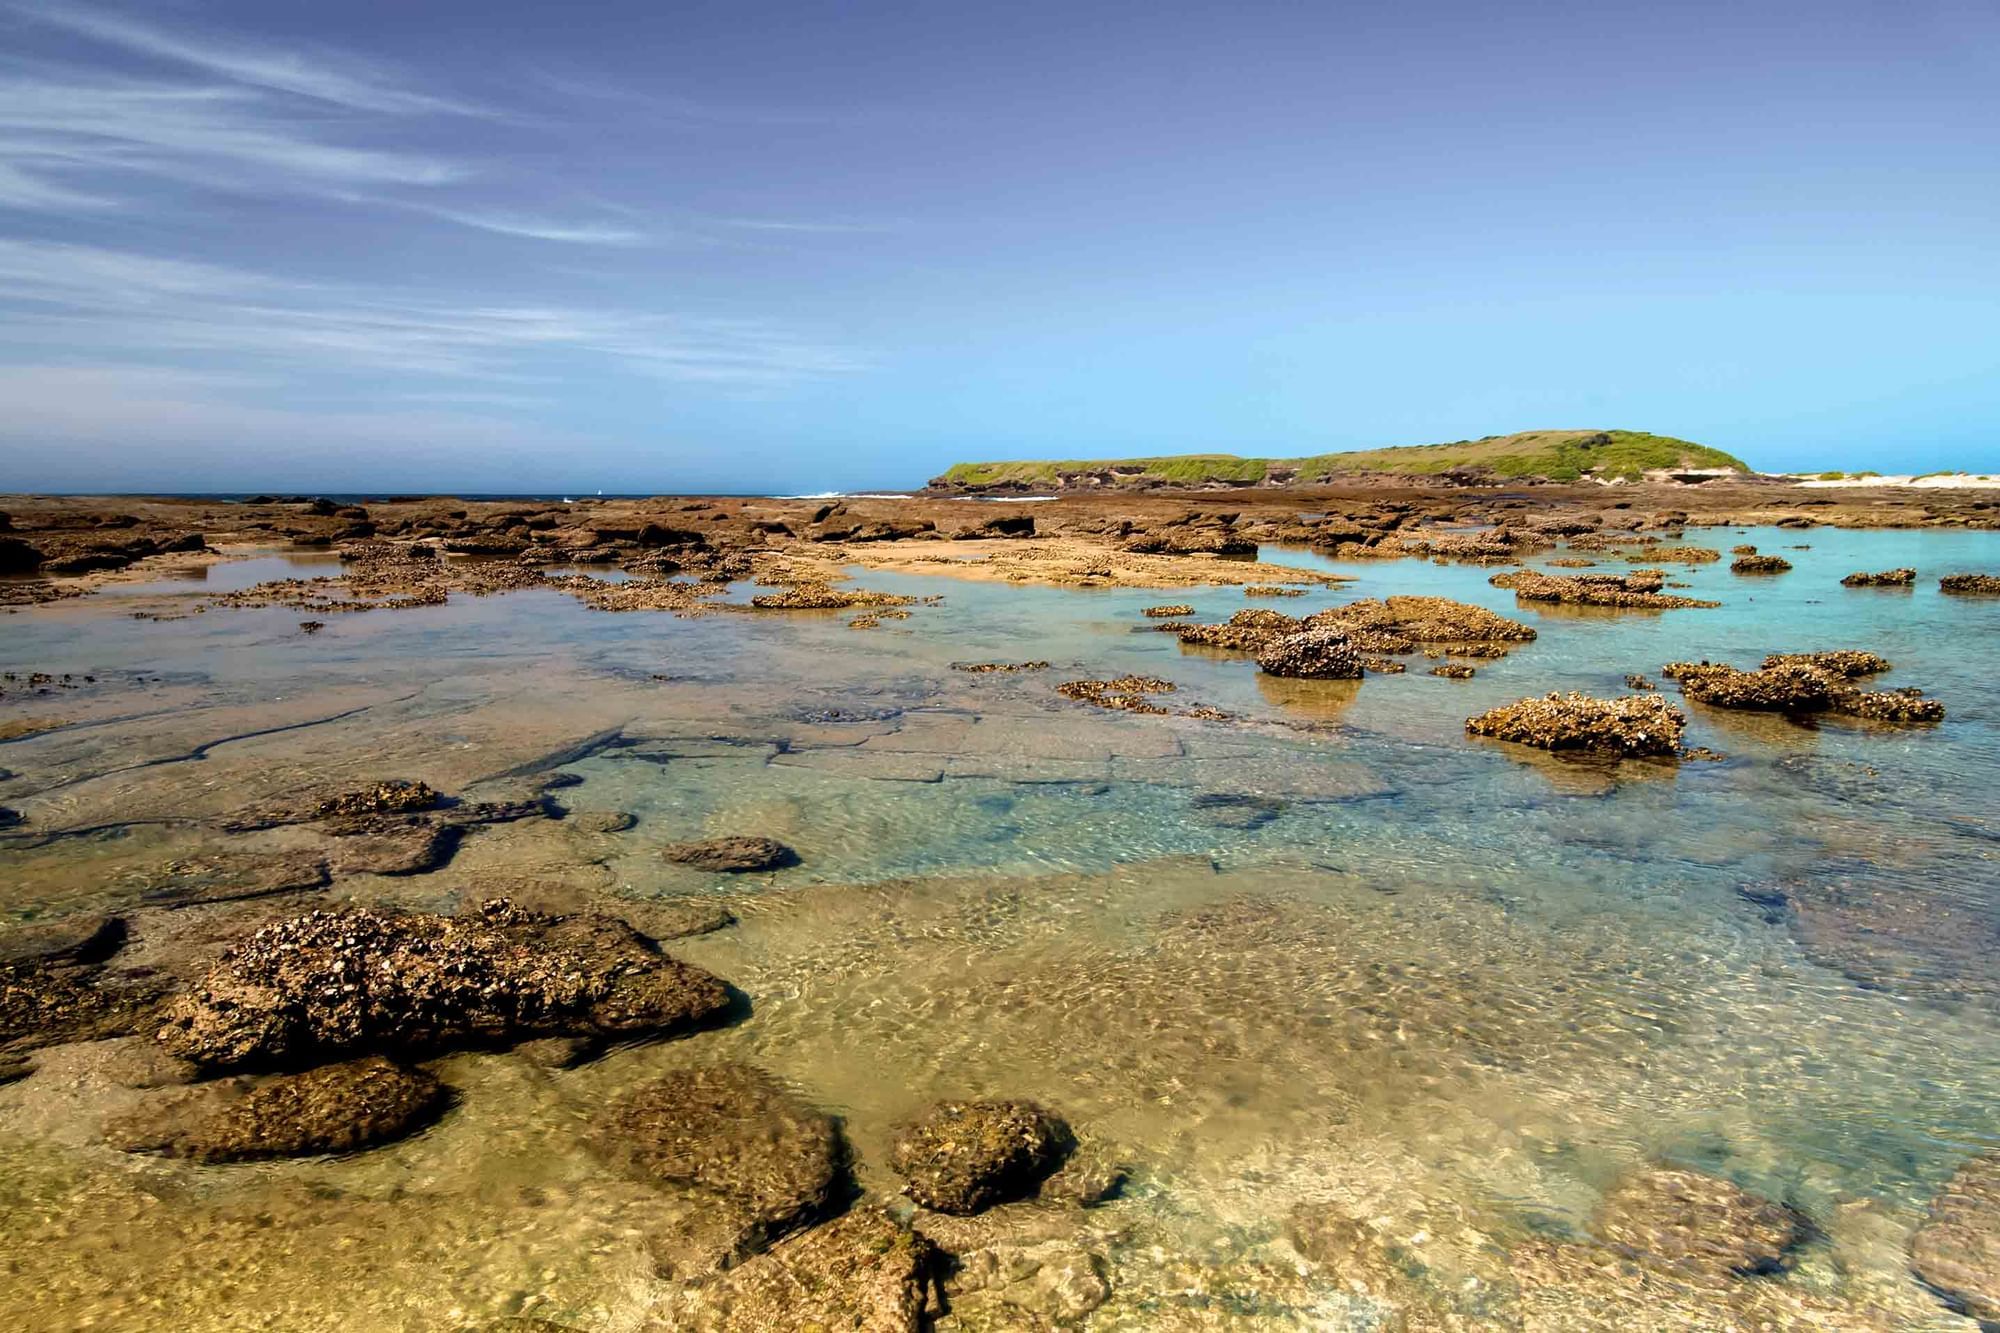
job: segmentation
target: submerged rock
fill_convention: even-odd
[[[147,1026],[155,1017],[167,986],[157,978],[125,975],[113,977],[98,970],[32,964],[0,969],[0,1050],[24,1049],[129,1035]]]
[[[906,1192],[921,1206],[960,1216],[977,1213],[993,1205],[1031,1196],[1062,1163],[1076,1144],[1067,1122],[1041,1106],[1022,1100],[938,1102],[920,1117],[897,1128],[891,1150],[891,1166],[906,1179]]]
[[[875,1208],[856,1210],[796,1236],[677,1296],[653,1328],[713,1333],[771,1333],[775,1330],[841,1330],[850,1333],[918,1333],[933,1303],[938,1255],[932,1244]]]
[[[1469,679],[1475,677],[1476,669],[1470,665],[1459,663],[1444,663],[1431,667],[1429,675],[1451,679]]]
[[[1908,587],[1914,584],[1917,570],[1908,567],[1873,573],[1865,572],[1852,573],[1841,580],[1842,585],[1849,588],[1872,587]]]
[[[826,1214],[845,1185],[846,1149],[835,1120],[795,1097],[766,1072],[746,1064],[728,1063],[673,1072],[617,1100],[599,1118],[591,1135],[596,1149],[631,1175],[648,1182],[700,1189],[728,1213],[739,1258]]]
[[[1918,1277],[1948,1300],[1955,1309],[1982,1322],[2000,1322],[2000,1153],[1989,1152],[1971,1159],[1953,1175],[1930,1204],[1927,1219],[1915,1230],[1910,1247],[1911,1267]]]
[[[308,852],[252,853],[226,851],[170,861],[152,876],[141,896],[148,905],[176,907],[239,901],[324,888],[330,881],[327,859]]]
[[[1035,1329],[1073,1327],[1105,1303],[1112,1293],[1104,1257],[1074,1242],[1058,1239],[1032,1244],[997,1244],[963,1253],[945,1285],[956,1314],[974,1313],[974,1327],[1022,1327]],[[976,1314],[983,1307],[988,1313],[983,1320]]]
[[[535,1036],[606,1036],[681,1032],[718,1018],[731,1003],[725,984],[704,971],[667,957],[626,923],[606,916],[544,916],[495,899],[469,917],[359,910],[315,912],[265,927],[229,953],[200,982],[167,1005],[159,1038],[169,1051],[209,1069],[306,1064],[367,1052],[427,1052],[512,1042]]]
[[[1365,664],[1352,639],[1340,630],[1312,629],[1277,639],[1262,649],[1256,657],[1259,668],[1268,674],[1281,677],[1311,679],[1358,679],[1363,675]]]
[[[1286,808],[1286,803],[1278,798],[1248,794],[1211,792],[1195,794],[1190,807],[1209,823],[1223,827],[1248,831],[1260,828],[1278,818]]]
[[[1805,1219],[1795,1210],[1750,1193],[1728,1181],[1691,1171],[1656,1166],[1627,1177],[1606,1195],[1596,1215],[1594,1229],[1602,1239],[1645,1259],[1707,1277],[1756,1275],[1779,1272],[1790,1265],[1794,1248],[1809,1234]]]
[[[1656,695],[1636,695],[1607,700],[1575,693],[1553,693],[1504,705],[1467,720],[1467,732],[1555,751],[1586,751],[1629,757],[1678,755],[1687,720],[1682,712]]]
[[[368,1058],[257,1080],[236,1078],[167,1090],[106,1129],[112,1145],[129,1152],[155,1152],[209,1163],[352,1152],[400,1138],[432,1122],[449,1104],[449,1092],[430,1074],[401,1067],[379,1057]]]
[[[774,870],[798,864],[799,857],[793,849],[771,838],[759,836],[729,836],[719,838],[671,843],[662,848],[661,853],[666,860],[715,873],[741,873]]]
[[[614,810],[571,810],[564,817],[564,823],[581,831],[607,834],[625,832],[636,825],[636,817],[629,812]]]
[[[84,913],[61,918],[54,921],[17,927],[0,934],[0,966],[15,966],[23,964],[94,964],[103,962],[117,952],[126,942],[128,930],[125,918]]]

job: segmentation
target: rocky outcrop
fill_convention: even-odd
[[[1107,679],[1088,679],[1065,682],[1056,687],[1056,693],[1063,697],[1107,709],[1137,713],[1165,715],[1169,710],[1151,700],[1148,695],[1174,692],[1178,687],[1172,682],[1159,678],[1133,675]]]
[[[906,1179],[906,1192],[921,1206],[950,1214],[970,1216],[996,1204],[1031,1196],[1062,1163],[1076,1143],[1065,1120],[1040,1105],[1025,1101],[941,1101],[914,1120],[897,1127],[891,1150],[891,1166]]]
[[[1852,573],[1841,580],[1843,586],[1851,588],[1874,587],[1909,587],[1914,584],[1917,571],[1908,567],[1873,573],[1865,572]]]
[[[1911,1266],[1916,1275],[1960,1312],[1987,1323],[2000,1322],[2000,1153],[1988,1152],[1970,1160],[1956,1172],[1932,1200],[1926,1218],[1913,1235],[1910,1248]]]
[[[1849,684],[1851,677],[1888,669],[1889,663],[1874,654],[1856,650],[1836,650],[1822,653],[1772,655],[1758,671],[1743,671],[1724,664],[1679,662],[1665,665],[1661,673],[1679,682],[1684,696],[1692,701],[1719,708],[1780,712],[1796,716],[1830,712],[1893,724],[1921,724],[1939,722],[1945,715],[1944,705],[1913,688],[1883,691],[1861,691]]]
[[[422,1053],[505,1044],[537,1036],[627,1036],[680,1033],[721,1017],[731,1000],[719,978],[661,954],[651,941],[613,917],[532,914],[495,899],[467,917],[354,910],[313,912],[260,929],[165,1009],[159,1039],[170,1052],[210,1070],[308,1065],[370,1053]]]
[[[1173,619],[1194,614],[1194,606],[1187,604],[1165,604],[1143,608],[1142,613],[1145,617],[1157,619]]]
[[[1980,574],[1964,573],[1943,576],[1940,580],[1940,592],[1950,595],[1979,595],[2000,596],[2000,576]]]
[[[230,1078],[160,1092],[141,1107],[113,1121],[106,1129],[111,1144],[129,1152],[154,1152],[208,1163],[352,1152],[398,1139],[430,1123],[449,1105],[449,1092],[426,1072],[405,1068],[377,1056],[259,1079]]]
[[[1890,671],[1893,664],[1878,654],[1866,650],[1836,649],[1797,653],[1768,655],[1763,659],[1762,668],[1808,667],[1846,678],[1855,678]]]
[[[1364,663],[1352,640],[1343,632],[1331,629],[1310,629],[1274,640],[1258,652],[1256,659],[1260,670],[1274,676],[1309,679],[1359,679],[1364,673]]]
[[[1560,576],[1519,569],[1495,576],[1488,581],[1495,586],[1507,589],[1524,601],[1624,609],[1656,610],[1714,608],[1721,603],[1658,592],[1661,582],[1653,578],[1604,576]]]
[[[734,874],[775,870],[799,864],[799,856],[787,845],[769,837],[739,835],[709,839],[669,843],[660,850],[666,860],[708,872]]]
[[[1731,564],[1731,572],[1740,575],[1762,575],[1777,574],[1790,571],[1793,567],[1790,562],[1779,555],[1753,553],[1738,556]]]
[[[1552,693],[1544,697],[1519,700],[1467,720],[1467,732],[1553,751],[1581,751],[1628,757],[1679,755],[1686,715],[1656,695],[1635,695],[1606,700],[1575,693]]]
[[[1386,632],[1417,643],[1472,643],[1521,644],[1536,639],[1534,628],[1472,604],[1434,596],[1397,595],[1380,600],[1366,599],[1316,613],[1305,620],[1310,628],[1336,628],[1355,636],[1363,630]]]
[[[777,1239],[826,1215],[846,1186],[846,1148],[834,1119],[797,1099],[766,1072],[745,1064],[728,1063],[676,1071],[618,1099],[600,1115],[592,1130],[593,1147],[628,1173],[646,1182],[697,1190],[710,1197],[736,1238],[737,1258],[764,1248]]]
[[[102,964],[124,945],[128,937],[128,924],[123,917],[81,913],[47,922],[18,926],[0,934],[0,968],[27,965],[61,966]]]

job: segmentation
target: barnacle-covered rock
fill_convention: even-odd
[[[1321,611],[1307,618],[1307,627],[1339,629],[1355,637],[1362,631],[1382,631],[1417,643],[1530,642],[1538,636],[1532,627],[1472,604],[1434,596],[1399,595],[1380,600],[1366,599]]]
[[[1773,654],[1764,658],[1762,666],[1767,669],[1791,666],[1812,667],[1841,677],[1852,678],[1886,672],[1892,669],[1892,663],[1877,654],[1866,650],[1839,649],[1787,654]]]
[[[1920,692],[1912,688],[1884,691],[1836,690],[1830,706],[1833,712],[1880,722],[1898,724],[1923,724],[1941,721],[1945,715],[1945,708],[1939,701],[1921,696]]]
[[[1513,592],[1523,601],[1613,608],[1654,610],[1712,608],[1721,603],[1658,592],[1661,582],[1652,578],[1601,576],[1562,576],[1517,569],[1494,576],[1489,583]]]
[[[1678,755],[1686,721],[1684,713],[1656,695],[1635,695],[1606,700],[1577,693],[1552,693],[1547,696],[1520,700],[1467,720],[1466,726],[1469,733],[1556,751],[1598,752],[1625,757]]]
[[[1849,574],[1841,580],[1842,585],[1849,588],[1872,587],[1908,587],[1914,584],[1917,570],[1905,567],[1873,573],[1861,571]]]
[[[1032,1195],[1076,1145],[1070,1127],[1060,1116],[1033,1102],[1015,1100],[939,1102],[915,1120],[897,1127],[891,1151],[891,1166],[905,1178],[907,1192],[919,1205],[946,1213],[969,1216],[990,1206]]]
[[[1783,573],[1792,569],[1791,563],[1779,555],[1759,554],[1753,552],[1739,556],[1731,564],[1731,572],[1740,575],[1763,575]]]
[[[204,978],[165,1006],[159,1038],[169,1052],[209,1069],[297,1066],[373,1052],[428,1052],[512,1042],[539,1036],[610,1036],[683,1032],[722,1015],[731,999],[719,978],[661,954],[651,941],[618,919],[591,915],[555,916],[525,911],[496,899],[468,917],[354,910],[313,912],[265,927],[227,954]]]
[[[1830,705],[1835,687],[1834,678],[1814,667],[1789,663],[1750,672],[1724,667],[1676,674],[1667,667],[1662,670],[1679,681],[1684,696],[1693,701],[1723,708],[1798,712],[1823,710]]]
[[[1276,639],[1259,651],[1256,660],[1261,670],[1273,676],[1312,679],[1360,679],[1366,666],[1352,639],[1341,631],[1330,629],[1311,629]]]
[[[1178,688],[1173,682],[1160,678],[1134,674],[1108,679],[1089,679],[1065,682],[1056,687],[1056,693],[1060,696],[1102,708],[1136,713],[1165,715],[1168,710],[1150,699],[1149,695],[1173,692]]]
[[[313,818],[325,819],[383,814],[397,814],[431,810],[440,803],[440,795],[425,783],[394,780],[321,800],[314,809]]]

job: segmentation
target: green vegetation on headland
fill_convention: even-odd
[[[1684,440],[1630,431],[1545,430],[1443,444],[1361,450],[1290,459],[1244,458],[1221,453],[1105,460],[1031,461],[956,464],[930,484],[948,490],[1237,485],[1292,485],[1324,483],[1348,474],[1465,475],[1507,480],[1638,480],[1649,471],[1724,469],[1748,473],[1749,467],[1730,454]]]

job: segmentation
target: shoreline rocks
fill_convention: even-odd
[[[1940,592],[1949,595],[1975,595],[2000,596],[2000,576],[1981,574],[1964,573],[1943,576],[1940,580]]]

